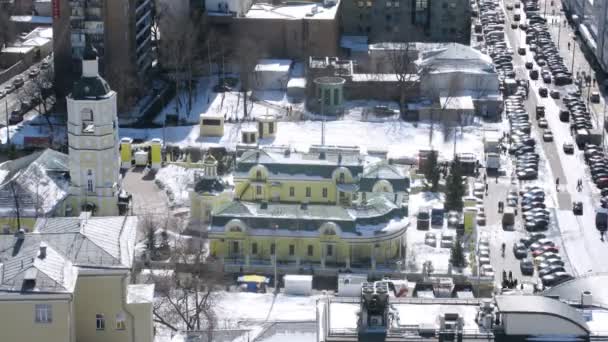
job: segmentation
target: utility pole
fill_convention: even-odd
[[[7,142],[7,146],[10,146],[10,135],[9,124],[8,105],[8,99],[5,99],[5,114],[6,124]]]
[[[278,289],[277,270],[277,265],[278,261],[277,254],[277,239],[278,225],[275,225],[274,228],[274,244],[273,242],[274,248],[273,252],[274,264],[274,288],[275,294],[278,293]]]
[[[604,105],[603,114],[602,133],[602,150],[605,151],[605,142],[606,124],[606,108],[607,104],[605,100]]]
[[[576,46],[576,37],[573,37],[573,48],[572,57],[571,70],[572,74],[575,74],[574,71],[575,56]]]

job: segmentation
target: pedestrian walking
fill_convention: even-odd
[[[487,175],[488,174],[484,173],[483,178],[484,183],[487,183]],[[486,185],[487,187],[487,184]]]
[[[570,49],[571,43],[569,42],[568,41],[567,46],[568,52]]]
[[[559,192],[559,177],[557,177],[555,182],[556,184],[556,191]]]
[[[508,275],[509,273],[509,281],[512,282],[513,280],[512,271],[509,271]]]
[[[488,192],[489,187],[487,183],[485,183],[485,191],[486,194],[487,196]]]
[[[498,174],[495,178],[495,183],[498,184]]]

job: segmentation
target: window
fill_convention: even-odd
[[[328,194],[328,190],[327,188],[323,188],[322,191],[322,196],[323,198],[327,198]]]
[[[94,121],[93,118],[93,113],[92,109],[88,108],[84,108],[81,112],[81,120],[84,121]]]
[[[391,1],[387,1],[386,3],[386,7],[391,7],[392,6],[392,2]]]
[[[369,33],[371,32],[371,27],[369,26],[366,27],[366,32]]]
[[[259,170],[257,170],[256,173],[256,178],[257,180],[261,180],[262,178],[262,172]]]
[[[306,197],[311,197],[311,189],[310,187],[306,187]]]
[[[94,192],[94,187],[93,172],[90,168],[88,171],[87,169],[87,191],[90,192]]]
[[[339,183],[344,183],[345,181],[345,175],[342,171],[339,175]]]
[[[38,323],[52,323],[52,306],[49,304],[36,304],[35,307],[35,322]]]
[[[307,248],[307,255],[309,256],[313,256],[314,252],[313,254],[314,250],[313,245],[308,245]]]
[[[289,245],[289,254],[290,256],[294,256],[295,254],[295,245]]]
[[[339,90],[338,89],[334,89],[334,96],[333,100],[335,105],[339,103],[339,98],[340,98],[339,94]]]
[[[327,245],[326,248],[326,253],[327,251],[326,255],[329,256],[333,256],[333,245]]]
[[[271,255],[275,255],[275,250],[276,248],[275,243],[272,243],[270,247],[270,253]]]
[[[324,105],[329,106],[331,105],[331,93],[330,89],[325,89],[324,92]]]
[[[416,0],[415,7],[416,5],[416,11],[426,11],[428,6],[428,0]]]
[[[103,314],[96,314],[96,329],[99,330],[105,330],[105,318]]]
[[[367,1],[366,4],[368,8],[371,7],[372,7],[372,2],[371,1]]]
[[[258,248],[257,243],[252,243],[251,248],[251,253],[255,255],[257,254],[258,250]]]
[[[444,2],[443,4],[442,2],[442,8],[446,9],[447,7],[448,9],[448,4]]]
[[[232,244],[232,253],[234,254],[238,254],[239,252],[239,245],[238,241],[233,241]]]
[[[269,125],[269,134],[274,134],[274,122],[270,122]]]
[[[294,197],[295,195],[295,189],[294,187],[290,187],[289,190],[289,195],[290,197]]]
[[[392,15],[388,14],[386,16],[386,21],[390,21],[391,20],[391,16]]]
[[[399,1],[395,1],[393,4],[394,7],[400,7],[400,2]]]
[[[125,314],[121,312],[116,315],[116,330],[125,330],[126,328],[126,321]]]
[[[358,4],[359,9],[360,8],[364,7],[364,1],[358,1],[357,6]]]
[[[395,33],[399,32],[399,27],[400,26],[397,25],[393,26],[393,32],[395,32]]]
[[[262,188],[259,184],[257,187],[256,185],[256,195],[261,195],[262,193]]]
[[[364,19],[364,17],[363,13],[360,13],[359,15],[359,19],[362,20]]]

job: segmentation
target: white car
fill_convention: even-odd
[[[444,248],[450,248],[453,246],[454,242],[454,235],[448,235],[444,234],[441,238],[441,247]]]
[[[481,249],[483,250],[478,250],[478,256],[481,257],[489,258],[490,257],[490,253],[489,249]]]
[[[479,264],[482,265],[489,265],[491,264],[490,259],[491,258],[485,257],[479,257]]]
[[[431,232],[427,232],[425,235],[425,244],[432,247],[436,247],[437,245],[437,241],[435,233]]]
[[[485,265],[481,265],[480,269],[480,273],[482,276],[493,277],[494,277],[494,271],[492,266],[488,264],[483,264]]]

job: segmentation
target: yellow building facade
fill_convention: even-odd
[[[130,285],[130,277],[137,221],[136,217],[112,217],[100,218],[82,215],[78,217],[37,220],[34,234],[22,233],[15,236],[0,236],[0,243],[3,272],[0,278],[0,326],[3,341],[25,341],[76,342],[80,341],[103,342],[151,342],[153,338],[152,308],[154,285]]]
[[[329,148],[303,154],[287,150],[248,150],[238,159],[234,176],[234,201],[222,205],[214,209],[210,221],[211,255],[243,270],[264,271],[264,267],[273,267],[275,262],[280,267],[335,269],[374,269],[378,267],[397,268],[403,263],[404,235],[408,225],[406,196],[410,181],[398,169],[385,163],[368,165],[357,151]]]

